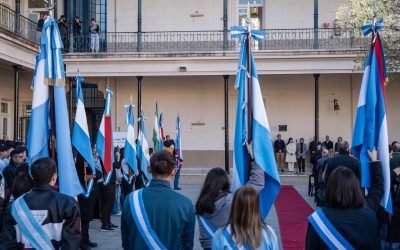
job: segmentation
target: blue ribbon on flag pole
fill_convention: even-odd
[[[371,32],[378,32],[382,29],[383,23],[383,18],[382,18],[377,21],[373,21],[375,22],[372,24],[368,24],[361,26],[362,34],[363,32],[364,36],[368,36]]]

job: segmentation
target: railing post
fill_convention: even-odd
[[[137,27],[138,25],[137,32],[137,51],[140,52],[142,51],[142,0],[138,0],[138,12]]]
[[[141,86],[143,78],[143,76],[137,76],[136,79],[137,77],[138,87],[138,110],[137,114],[138,118],[138,128],[140,127],[139,118],[140,118],[141,106],[142,105],[141,102],[141,90],[142,90]],[[137,131],[139,132],[139,128]]]
[[[314,40],[313,47],[314,49],[318,49],[319,47],[319,42],[318,19],[319,19],[318,15],[318,0],[314,0]]]
[[[14,19],[15,23],[15,33],[19,34],[20,32],[20,0],[15,0],[15,21]]]
[[[228,175],[229,173],[230,168],[229,159],[229,80],[229,75],[223,75],[224,81],[224,100],[225,98],[224,106],[225,120],[224,118],[225,140],[225,171]]]
[[[226,51],[228,47],[228,0],[223,0],[223,50]]]
[[[14,73],[15,74],[14,79],[14,141],[17,141],[19,135],[18,131],[19,133],[19,74],[21,70],[22,69],[20,65],[13,65]]]

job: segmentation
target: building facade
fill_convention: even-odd
[[[68,20],[80,15],[82,23],[82,33],[79,37],[75,34],[68,35],[64,53],[68,91],[72,90],[69,101],[74,117],[74,76],[79,72],[84,77],[85,105],[87,110],[90,133],[94,142],[104,105],[104,90],[107,85],[114,91],[112,106],[113,126],[115,132],[124,132],[128,126],[124,123],[124,105],[132,98],[137,108],[139,100],[145,114],[148,137],[151,138],[156,101],[164,115],[165,133],[175,137],[175,118],[179,113],[182,123],[182,141],[187,167],[223,166],[225,161],[224,153],[226,148],[232,153],[237,95],[233,85],[237,68],[239,41],[230,38],[228,33],[231,26],[242,24],[247,14],[247,1],[241,0],[220,1],[178,0],[169,1],[155,0],[88,0],[61,1],[57,2],[57,16],[65,14]],[[266,41],[253,44],[253,50],[273,139],[279,132],[286,141],[290,137],[297,139],[304,138],[308,143],[317,132],[321,141],[328,134],[334,141],[339,135],[351,142],[362,75],[354,60],[360,52],[368,47],[369,41],[358,34],[350,34],[335,25],[335,11],[345,0],[294,1],[256,0],[249,3],[253,27],[267,30]],[[0,46],[0,92],[1,110],[0,131],[12,138],[16,136],[24,140],[29,120],[32,93],[30,89],[36,53],[39,47],[34,23],[45,12],[44,1],[25,0],[2,0]],[[399,139],[400,121],[397,115],[400,105],[397,95],[400,91],[399,83],[392,81],[387,85],[387,97],[389,140]],[[92,53],[90,36],[88,32],[89,23],[92,18],[96,19],[100,29],[99,53]],[[20,14],[34,22],[15,28],[14,19],[6,20],[4,13],[15,11],[19,3]],[[334,108],[335,99],[340,109]],[[15,94],[17,78],[19,89]],[[319,117],[314,113],[317,105]],[[315,129],[316,117],[319,127]]]

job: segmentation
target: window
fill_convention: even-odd
[[[42,0],[29,0],[28,3],[28,8],[45,8],[45,4],[46,4],[50,1]]]
[[[7,101],[2,100],[0,104],[0,132],[2,133],[1,136],[8,136],[10,131],[8,130],[10,129],[9,124],[9,111],[10,103]]]
[[[8,114],[8,103],[4,102],[2,102],[1,105],[1,113],[6,114]]]
[[[239,0],[239,4],[242,4],[247,5],[249,3],[251,5],[261,5],[263,4],[263,0]]]
[[[32,105],[30,104],[26,104],[25,107],[25,111],[24,116],[29,117],[31,116],[32,110]]]
[[[4,135],[8,135],[8,118],[4,117],[3,116],[3,120],[2,124],[3,126],[2,133],[3,137]]]
[[[93,18],[95,19],[97,24],[99,25],[100,31],[101,32],[107,32],[107,18],[106,20],[107,12],[107,1],[105,0],[90,0],[89,13],[90,19]]]

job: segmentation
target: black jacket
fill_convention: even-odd
[[[6,188],[10,190],[14,182],[15,176],[14,177],[14,172],[16,168],[16,165],[12,159],[11,159],[9,164],[3,171],[3,175],[5,179],[6,184]]]
[[[328,150],[333,149],[333,142],[331,141],[327,141],[329,142],[324,141],[322,144],[322,146],[326,148]]]
[[[339,233],[356,249],[380,249],[378,235],[378,224],[376,215],[376,211],[378,210],[380,201],[384,193],[383,184],[383,179],[381,163],[379,161],[370,163],[371,179],[372,185],[367,196],[365,197],[366,203],[366,207],[351,209],[324,208],[323,210],[328,219]],[[316,232],[311,224],[309,222],[306,238],[306,250],[310,250],[329,249]]]
[[[285,142],[282,140],[275,140],[274,143],[274,150],[277,154],[279,151],[280,150],[282,151],[280,152],[285,152],[285,147],[286,149]]]
[[[45,186],[33,188],[31,192],[27,193],[24,198],[30,210],[47,210],[48,214],[42,223],[42,228],[46,231],[51,231],[51,235],[55,236],[56,238],[51,239],[55,249],[69,249],[73,250],[78,249],[81,241],[80,222],[80,212],[78,204],[72,197],[59,193],[51,185],[45,185]],[[15,228],[16,223],[11,214],[12,202],[7,208],[3,224],[3,228],[1,240],[1,249],[25,249],[26,242],[17,242],[17,238],[21,240],[21,236],[17,237],[17,233]]]
[[[350,168],[356,176],[360,179],[360,162],[354,158],[352,157],[347,153],[340,152],[337,156],[330,158],[326,163],[326,169],[325,178],[324,182],[327,183],[327,179],[332,171],[338,167],[340,166],[344,166]]]

